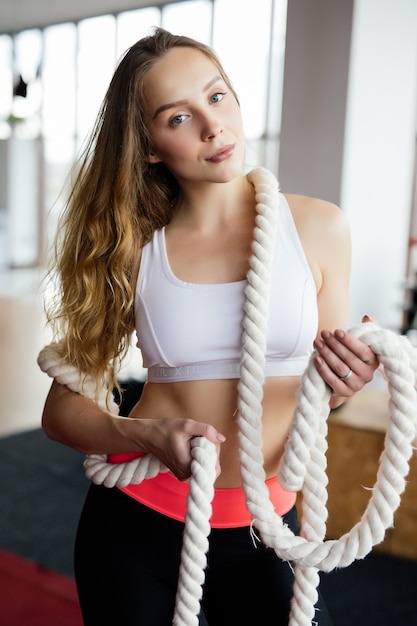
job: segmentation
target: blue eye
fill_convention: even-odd
[[[225,93],[219,92],[218,92],[211,96],[210,101],[212,103],[217,103],[221,101],[225,95]]]
[[[184,114],[179,114],[170,120],[169,125],[171,126],[175,126],[179,125],[183,122],[186,117],[186,115]]]

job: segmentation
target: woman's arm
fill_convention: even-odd
[[[190,475],[191,456],[190,451],[190,440],[197,436],[204,436],[218,446],[226,439],[211,425],[188,419],[175,418],[157,419],[137,419],[115,416],[102,410],[92,401],[54,381],[47,397],[42,417],[42,427],[47,436],[52,439],[86,454],[104,454],[133,452],[152,453],[181,480],[187,479]]]
[[[378,360],[372,351],[365,343],[343,331],[342,327],[349,323],[349,297],[351,262],[351,244],[350,229],[345,215],[339,208],[331,203],[304,197],[304,201],[296,204],[295,220],[315,278],[318,291],[319,330],[314,346],[318,354],[315,363],[320,374],[333,391],[330,401],[331,408],[336,408],[370,381],[379,364]],[[366,315],[361,321],[369,321]],[[348,379],[343,379],[348,374]]]

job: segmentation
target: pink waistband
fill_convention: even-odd
[[[184,522],[187,508],[187,499],[189,491],[189,483],[180,481],[170,473],[160,473],[155,478],[147,479],[136,485],[132,484],[120,489],[125,493],[143,504],[171,518]],[[252,520],[250,513],[247,509],[245,495],[243,489],[239,488],[216,488],[212,504],[212,514],[209,525],[214,528],[230,528],[250,525]],[[296,501],[296,493],[287,491],[282,488],[277,477],[266,480],[266,484],[269,490],[270,498],[276,513],[282,516],[292,508]],[[142,455],[135,453],[133,454],[117,454],[109,455],[108,462],[113,463],[125,462]]]

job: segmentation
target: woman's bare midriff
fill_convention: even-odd
[[[237,412],[237,380],[233,379],[224,380],[208,380],[167,383],[146,383],[140,401],[131,412],[130,417],[139,418],[166,418],[173,417],[188,418],[214,425],[226,438],[226,442],[222,444],[220,457],[221,473],[216,482],[216,487],[221,488],[237,487],[241,485],[241,479],[239,466]],[[300,381],[299,377],[267,378],[264,387],[262,423],[264,466],[267,478],[277,475],[278,469],[296,406],[296,396]]]

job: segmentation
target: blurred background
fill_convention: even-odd
[[[139,0],[74,0],[70,3],[41,0],[1,0],[0,13],[0,270],[41,267],[64,200],[69,169],[92,124],[116,63],[126,48],[156,25],[197,38],[214,46],[234,83],[241,100],[248,140],[248,168],[261,163],[277,174],[283,190],[324,198],[339,204],[349,216],[353,232],[352,321],[357,323],[364,312],[376,317],[382,325],[398,329],[404,327],[405,279],[413,278],[416,269],[415,166],[417,111],[417,3],[413,0],[292,0],[262,0],[239,2],[232,0],[193,0],[174,2]]]

